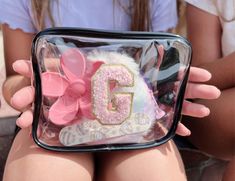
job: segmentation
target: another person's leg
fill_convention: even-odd
[[[213,155],[217,157],[222,159],[234,161],[235,151],[235,108],[234,104],[235,100],[235,88],[231,88],[229,89],[223,90],[221,95],[218,99],[209,101],[203,100],[198,101],[199,103],[204,104],[210,108],[211,112],[209,116],[201,119],[199,119],[188,117],[184,117],[184,124],[190,129],[192,133],[189,138],[192,143],[201,150]],[[229,173],[232,174],[232,171],[226,171],[227,179]],[[227,167],[229,168],[234,167],[235,163],[230,164],[234,166]],[[235,174],[232,175],[233,179],[235,181]],[[235,167],[233,171],[235,172]]]
[[[23,181],[53,180],[60,181],[75,181],[79,180],[86,181],[91,181],[93,178],[93,158],[91,154],[85,153],[59,153],[47,151],[43,149],[36,146],[32,139],[29,135],[29,129],[20,131],[17,135],[15,139],[10,152],[8,158],[6,165],[5,170],[3,181],[14,181],[12,180]]]
[[[180,156],[178,151],[173,141],[169,141],[169,142],[161,146],[149,149],[138,150],[130,151],[122,151],[106,153],[99,154],[99,162],[98,166],[97,177],[98,181],[110,181],[108,180],[117,181],[128,181],[132,180],[145,181],[153,181],[162,180],[167,181],[178,180],[182,181],[186,180],[185,170]]]

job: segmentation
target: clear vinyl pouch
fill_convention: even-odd
[[[33,105],[34,115],[32,134],[36,143],[45,149],[57,151],[93,151],[124,150],[146,148],[161,145],[173,137],[181,116],[181,110],[190,67],[191,55],[191,47],[187,40],[177,35],[165,33],[127,32],[117,32],[69,28],[55,28],[42,31],[34,38],[32,49],[32,62],[34,75],[32,83],[35,88],[35,101]]]

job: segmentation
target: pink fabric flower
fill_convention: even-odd
[[[85,118],[94,119],[91,109],[91,77],[101,65],[103,62],[99,61],[93,62],[87,61],[83,55],[79,50],[75,48],[71,48],[62,54],[60,59],[61,67],[64,73],[52,72],[46,72],[42,73],[42,91],[44,96],[53,97],[58,97],[54,104],[50,107],[48,116],[51,122],[57,125],[64,125],[74,120],[77,115],[87,117]]]

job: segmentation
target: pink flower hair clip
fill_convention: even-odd
[[[50,97],[57,98],[57,99],[49,109],[48,117],[51,122],[57,125],[66,125],[73,121],[76,116],[83,116],[89,119],[94,119],[91,109],[91,77],[96,71],[104,62],[99,61],[93,62],[87,61],[83,54],[77,49],[72,48],[67,50],[62,54],[60,58],[62,73],[54,72],[46,72],[42,73],[42,91],[44,96]]]

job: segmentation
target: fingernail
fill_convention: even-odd
[[[21,120],[22,119],[18,118],[16,120],[16,125],[20,127],[22,126],[20,124]]]
[[[11,106],[17,109],[18,109],[18,106],[16,105],[15,94],[14,94],[11,99],[10,102]]]
[[[219,90],[217,87],[217,98],[219,98],[221,94],[220,88]]]
[[[14,108],[14,104],[13,97],[10,99],[10,103],[12,107],[13,106]]]
[[[190,136],[191,135],[191,131],[189,130],[188,129],[187,136]]]
[[[210,113],[210,109],[206,107],[205,108],[205,113],[207,117]]]
[[[13,70],[16,71],[17,69],[20,65],[19,61],[15,61],[12,65]]]

